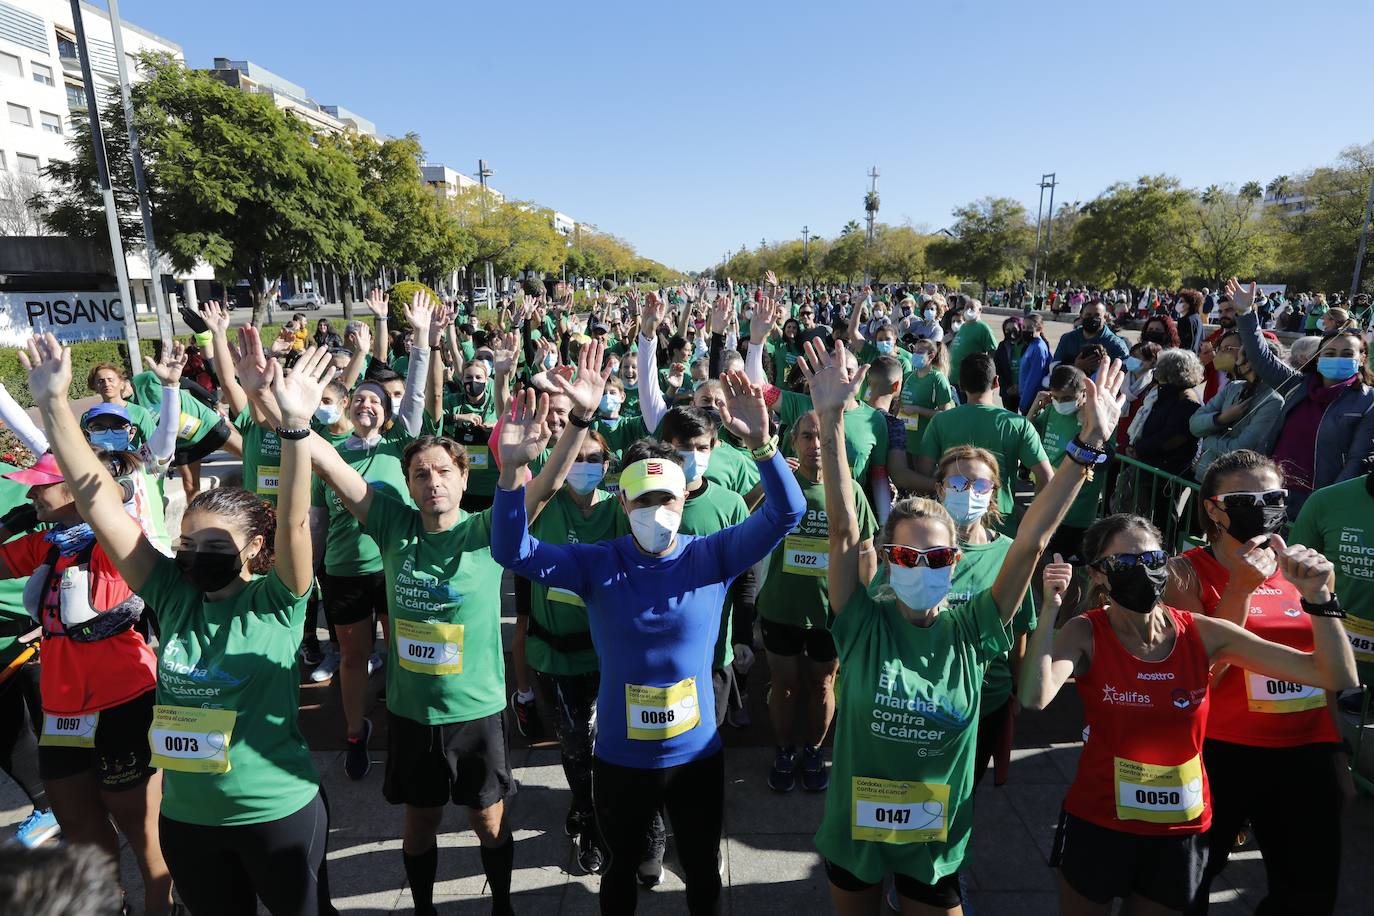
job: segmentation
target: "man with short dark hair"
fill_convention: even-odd
[[[1080,315],[1079,325],[1062,336],[1054,352],[1053,363],[1072,364],[1080,349],[1090,343],[1099,343],[1105,348],[1109,357],[1124,360],[1129,354],[1129,343],[1107,326],[1107,313],[1105,305],[1100,301],[1091,301],[1083,305]]]

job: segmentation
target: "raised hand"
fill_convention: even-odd
[[[147,357],[142,357],[145,368],[154,373],[164,387],[171,388],[179,387],[181,375],[187,360],[185,345],[176,340],[170,347],[163,348],[161,360],[155,361]]]
[[[656,293],[651,291],[647,296],[640,317],[640,336],[653,341],[656,335],[658,327],[662,324],[666,317],[668,305],[660,299]]]
[[[600,403],[610,371],[609,366],[605,364],[605,343],[598,341],[593,341],[580,347],[575,377],[571,381],[559,373],[550,373],[548,377],[555,391],[566,395],[572,403],[573,412],[584,418],[594,414]]]
[[[430,330],[433,314],[437,304],[425,290],[421,289],[415,292],[410,302],[404,306],[404,316],[413,329],[413,339],[418,346],[420,341],[426,339]]]
[[[388,312],[389,308],[387,297],[384,291],[379,288],[374,288],[368,294],[365,300],[365,304],[374,317],[379,320],[387,320],[389,316]]]
[[[1082,424],[1080,438],[1084,444],[1099,448],[1114,435],[1120,418],[1123,400],[1119,394],[1125,378],[1122,360],[1113,358],[1101,364],[1096,382],[1092,377],[1085,377],[1086,397],[1078,412]]]
[[[371,351],[372,341],[372,334],[370,326],[365,322],[357,322],[357,331],[346,333],[345,338],[345,345],[354,353],[367,353]]]
[[[813,406],[821,416],[831,418],[842,413],[846,405],[856,399],[869,368],[866,364],[855,369],[851,368],[849,355],[842,341],[836,340],[833,355],[826,352],[822,343],[817,339],[811,339],[804,346],[804,354],[797,360],[803,374],[807,378]]]
[[[551,434],[547,422],[549,399],[547,394],[536,394],[532,388],[527,388],[514,398],[511,413],[504,418],[498,440],[498,448],[502,469],[526,466],[541,455],[546,447]]]
[[[272,390],[281,415],[284,428],[297,429],[308,428],[325,388],[338,371],[332,366],[328,348],[311,346],[303,351],[290,371],[285,371],[279,362],[273,360],[268,370]]]
[[[732,304],[729,297],[722,294],[716,297],[709,314],[709,332],[713,334],[723,334],[728,326],[732,311]]]
[[[722,375],[720,380],[725,394],[725,402],[721,410],[722,424],[730,431],[737,436],[747,448],[759,448],[767,442],[769,428],[768,413],[762,386],[752,383],[741,370],[733,370]]]
[[[779,286],[779,283],[776,275],[774,271],[770,269],[765,274],[765,282],[771,287],[775,289]]]
[[[439,347],[442,343],[446,329],[452,324],[454,316],[453,310],[449,305],[439,304],[435,310],[430,324],[429,337],[430,348]]]
[[[1253,282],[1247,287],[1240,284],[1237,278],[1233,277],[1228,280],[1226,287],[1226,293],[1231,299],[1238,312],[1247,312],[1252,309],[1258,293],[1258,285]]]
[[[769,297],[764,297],[758,302],[754,304],[753,317],[750,322],[750,338],[752,343],[763,345],[774,328],[782,306]]]
[[[1301,545],[1288,546],[1280,535],[1272,534],[1271,543],[1279,569],[1285,578],[1295,586],[1304,600],[1314,604],[1326,603],[1331,599],[1334,570],[1334,564],[1319,552]]]
[[[231,354],[234,360],[234,370],[241,386],[248,393],[264,393],[271,388],[270,363],[263,350],[259,329],[250,325],[238,329],[238,346],[230,345]]]
[[[20,363],[28,373],[28,381],[31,394],[37,403],[65,403],[69,396],[72,376],[70,351],[60,343],[51,332],[39,335],[35,334],[18,354]]]
[[[219,335],[225,335],[230,324],[230,316],[217,300],[208,300],[198,307],[197,312],[212,333]]]
[[[495,337],[491,342],[493,358],[493,364],[492,375],[498,377],[504,377],[513,372],[521,347],[521,337],[519,332],[512,331]]]
[[[1046,565],[1043,572],[1043,596],[1045,605],[1057,607],[1062,603],[1064,593],[1071,583],[1073,575],[1073,567],[1064,561],[1061,554],[1055,552],[1052,562]]]

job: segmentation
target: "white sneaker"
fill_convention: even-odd
[[[328,683],[340,667],[340,657],[336,646],[332,642],[327,645],[321,662],[310,674],[311,681],[315,683]]]
[[[368,677],[384,668],[386,660],[384,656],[379,653],[374,653],[369,657],[368,664]]]

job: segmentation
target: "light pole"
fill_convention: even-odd
[[[1037,231],[1036,246],[1033,264],[1032,297],[1039,290],[1039,262],[1042,248],[1041,239],[1041,222],[1046,188],[1050,188],[1049,215],[1049,222],[1044,227],[1044,245],[1047,273],[1049,269],[1048,261],[1050,230],[1053,219],[1053,201],[1054,191],[1057,181],[1055,173],[1043,174],[1039,184],[1040,192],[1040,201],[1037,212]]]
[[[865,250],[865,262],[864,273],[866,286],[871,283],[871,249],[874,236],[874,222],[876,213],[878,209],[878,196],[876,190],[876,183],[880,173],[877,166],[872,166],[867,174],[871,183],[869,192],[865,197],[865,203],[867,230]]]
[[[488,168],[484,159],[479,159],[478,177],[479,179],[482,210],[482,222],[486,223],[487,211],[487,200],[488,192],[487,179],[495,173]],[[489,258],[485,263],[484,277],[486,286],[487,308],[494,308],[494,268]]]
[[[809,226],[804,225],[802,230],[804,250],[803,255],[803,272],[809,276]]]

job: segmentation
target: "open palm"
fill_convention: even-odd
[[[599,341],[594,341],[581,347],[578,357],[576,376],[570,381],[561,374],[551,373],[548,378],[555,390],[567,396],[572,403],[575,412],[582,416],[587,416],[595,412],[600,403],[610,371],[609,366],[601,368],[605,362],[605,344]]]
[[[290,371],[285,373],[278,361],[273,361],[268,370],[272,391],[279,408],[284,426],[291,428],[304,428],[308,426],[325,388],[338,371],[331,365],[331,357],[327,347],[309,347],[304,350]]]
[[[234,370],[241,386],[247,392],[264,393],[270,389],[269,361],[263,351],[259,329],[251,326],[238,329],[238,346],[231,345],[231,354],[234,360]]]
[[[534,390],[528,388],[515,398],[511,414],[504,418],[498,440],[498,450],[503,468],[525,466],[542,454],[550,438],[550,431],[547,424],[549,398],[547,394],[536,394]]]
[[[809,390],[813,405],[819,414],[832,415],[842,412],[846,404],[856,399],[868,370],[868,365],[859,367],[856,372],[851,366],[847,350],[842,341],[836,341],[833,354],[827,353],[818,339],[808,340],[804,347],[804,355],[799,359],[798,364],[809,383]]]
[[[72,375],[70,351],[59,342],[51,332],[40,335],[36,334],[28,342],[25,349],[19,351],[19,360],[28,373],[30,393],[36,401],[67,401]]]
[[[722,375],[721,380],[725,395],[725,404],[721,412],[723,424],[749,448],[758,448],[766,442],[769,426],[767,405],[764,398],[762,386],[752,383],[741,370],[733,370]]]
[[[374,317],[380,319],[384,319],[388,317],[388,303],[386,295],[380,288],[375,288],[369,292],[365,302],[367,307]]]
[[[163,349],[161,359],[155,361],[147,357],[143,357],[145,367],[154,373],[164,387],[178,387],[187,358],[185,345],[179,342],[174,342],[171,346]]]

